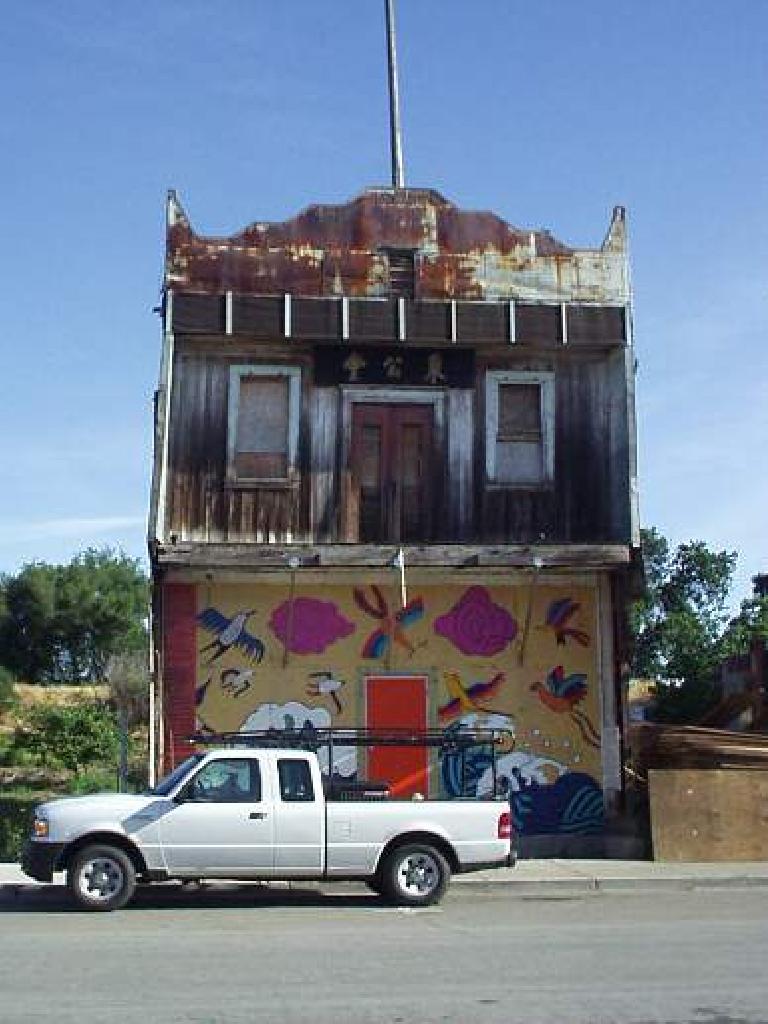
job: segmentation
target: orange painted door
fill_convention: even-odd
[[[366,711],[366,726],[373,730],[405,729],[424,730],[427,726],[428,679],[423,676],[368,676],[365,683]],[[379,746],[370,748],[368,755],[368,779],[372,781],[385,781],[390,784],[393,797],[411,797],[416,791],[428,796],[428,748],[422,747]]]

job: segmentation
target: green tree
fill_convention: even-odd
[[[138,561],[107,548],[101,550],[87,549],[65,565],[53,565],[41,562],[27,565],[15,576],[6,576],[0,582],[0,660],[17,678],[32,682],[97,682],[103,680],[109,660],[113,655],[142,651],[146,645],[146,619],[148,604],[148,583]]]
[[[5,576],[0,582],[3,610],[0,619],[0,663],[14,674],[17,679],[35,682],[43,680],[50,671],[56,657],[56,637],[53,629],[55,584],[51,567],[37,562],[24,567],[17,576]]]
[[[642,531],[642,546],[647,586],[646,595],[632,608],[631,621],[635,641],[632,663],[633,675],[656,679],[658,696],[656,718],[669,721],[696,721],[714,701],[719,665],[725,653],[723,638],[727,618],[726,603],[737,556],[735,552],[711,551],[701,540],[682,544],[672,552],[666,539],[654,529]]]
[[[768,645],[768,596],[755,596],[742,601],[738,615],[731,619],[724,636],[724,646],[726,655],[746,655],[751,649],[755,640]]]

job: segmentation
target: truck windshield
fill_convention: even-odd
[[[188,757],[178,765],[153,788],[146,791],[149,795],[167,796],[174,788],[204,756],[201,752]]]

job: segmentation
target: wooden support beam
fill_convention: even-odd
[[[396,547],[389,545],[314,545],[211,543],[181,543],[158,546],[156,556],[157,565],[166,567],[254,571],[288,568],[290,559],[297,558],[301,567],[312,568],[356,567],[375,568],[390,566],[398,551]],[[601,569],[630,565],[630,548],[624,545],[508,545],[480,546],[456,545],[416,545],[403,548],[408,567],[447,567],[474,569],[485,567],[498,569]]]

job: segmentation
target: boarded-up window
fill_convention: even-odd
[[[284,478],[287,474],[288,400],[288,382],[286,378],[246,377],[241,379],[240,384],[235,451],[235,469],[238,477],[261,478]]]
[[[488,373],[486,396],[487,400],[487,468],[489,481],[502,484],[525,485],[538,485],[551,481],[553,473],[553,407],[552,403],[553,383],[551,374],[508,371],[497,371]]]
[[[287,480],[295,463],[298,420],[298,399],[299,369],[285,367],[232,367],[230,373],[229,479],[237,482],[253,481]]]
[[[541,440],[541,386],[537,383],[501,383],[499,389],[498,440]]]

